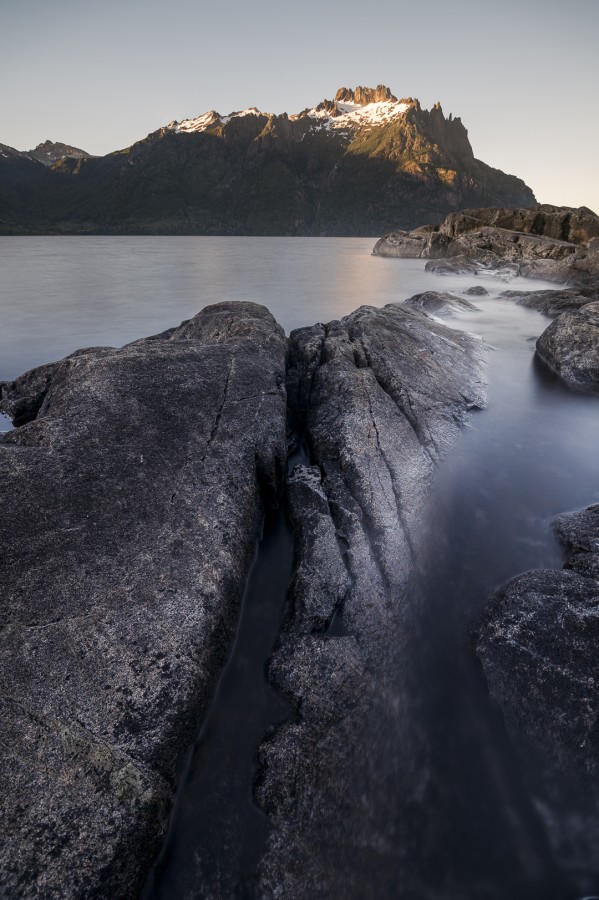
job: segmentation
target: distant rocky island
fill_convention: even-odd
[[[223,115],[213,110],[193,119],[170,122],[131,146],[97,159],[70,145],[47,141],[31,151],[21,152],[0,143],[0,234],[138,234],[376,236],[393,228],[408,229],[439,220],[452,211],[474,206],[536,206],[533,192],[521,179],[492,168],[475,157],[461,118],[446,117],[439,103],[425,111],[416,98],[397,99],[387,86],[340,88],[334,98],[292,115],[266,113],[254,108]]]

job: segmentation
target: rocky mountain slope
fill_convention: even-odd
[[[0,233],[82,233],[376,235],[393,227],[411,228],[423,222],[432,222],[464,206],[499,205],[534,206],[534,194],[523,182],[476,159],[461,119],[445,116],[439,104],[426,111],[415,98],[398,99],[383,85],[373,88],[339,89],[335,97],[294,115],[266,113],[254,108],[223,115],[214,110],[192,119],[171,122],[130,147],[96,159],[71,151],[47,169],[41,169],[53,151],[44,144],[28,155],[6,148],[0,154]]]
[[[77,159],[92,158],[92,155],[81,149],[59,142],[54,142],[48,140],[39,144],[33,149],[23,154],[31,159],[36,160],[47,166],[51,166],[63,158]]]

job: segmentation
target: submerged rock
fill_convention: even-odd
[[[598,296],[598,290],[593,288],[567,288],[560,290],[518,291],[507,290],[501,293],[501,297],[515,301],[518,305],[537,310],[553,318],[567,311],[574,311],[587,304]]]
[[[488,295],[488,291],[481,285],[477,285],[471,287],[464,291],[465,294],[475,296],[484,296]]]
[[[181,759],[195,736],[231,640],[262,517],[263,499],[279,490],[285,461],[285,335],[266,309],[254,304],[238,303],[210,306],[180,327],[119,349],[94,348],[0,385],[1,407],[23,424],[0,442],[0,479],[3,606],[0,639],[0,679],[5,748],[0,768],[2,822],[2,895],[9,897],[136,897],[163,835]]]
[[[562,314],[548,326],[536,343],[536,350],[539,357],[570,387],[584,390],[599,391],[599,300],[581,306],[576,310]]]
[[[599,876],[599,790],[598,786],[599,762],[599,663],[596,650],[599,639],[599,504],[574,514],[560,516],[554,523],[568,556],[563,571],[542,570],[529,572],[510,581],[495,595],[478,629],[477,646],[492,697],[501,708],[511,738],[560,863],[574,872],[586,872],[590,882],[581,884],[581,890],[594,890]]]
[[[296,470],[289,487],[291,512],[297,535],[297,568],[284,629],[268,669],[271,682],[290,699],[296,717],[262,744],[256,798],[276,826],[259,869],[259,896],[332,897],[396,896],[399,875],[405,875],[404,860],[397,848],[410,846],[406,808],[419,788],[409,756],[402,756],[401,688],[388,661],[402,657],[407,582],[412,570],[412,548],[421,525],[423,505],[438,460],[452,444],[468,411],[484,405],[483,344],[478,338],[449,328],[404,305],[379,309],[363,307],[341,320],[291,333],[288,391],[294,424],[306,437],[313,465]]]
[[[461,312],[467,312],[476,311],[477,307],[469,301],[449,293],[443,293],[432,291],[428,291],[423,293],[413,296],[405,301],[404,305],[412,309],[417,309],[429,314],[444,315],[450,315]],[[483,287],[483,293],[487,294]]]

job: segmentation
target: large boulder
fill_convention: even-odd
[[[577,513],[561,516],[556,521],[556,531],[567,551],[566,567],[561,571],[545,570],[529,572],[510,581],[493,598],[478,628],[477,647],[492,697],[501,708],[509,734],[541,817],[545,822],[557,861],[567,870],[587,873],[579,889],[595,893],[599,879],[599,728],[599,658],[596,651],[599,638],[599,505]]]
[[[99,348],[80,352],[1,386],[1,406],[23,424],[0,442],[2,629],[0,633],[0,676],[4,747],[0,768],[0,788],[3,829],[0,891],[5,898],[136,897],[163,835],[183,757],[195,737],[232,639],[239,605],[263,515],[264,501],[279,490],[285,461],[285,335],[265,307],[242,303],[211,306],[180,327],[119,349]]]
[[[571,387],[584,390],[599,391],[599,301],[593,301],[574,310],[562,314],[550,324],[537,341],[536,350],[538,356]]]

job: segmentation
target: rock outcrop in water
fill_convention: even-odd
[[[3,897],[136,897],[162,837],[183,755],[195,736],[229,647],[265,504],[280,489],[285,462],[285,335],[267,310],[254,304],[234,303],[210,307],[177,328],[118,350],[95,347],[1,385],[1,407],[22,424],[0,443],[0,471],[3,608],[0,641],[0,692],[5,746],[0,768],[2,822],[1,891]]]
[[[568,869],[587,873],[591,880],[580,890],[593,890],[592,876],[599,877],[599,788],[599,750],[597,724],[599,713],[599,671],[597,648],[599,637],[599,506],[557,518],[555,528],[568,553],[565,568],[560,571],[545,570],[529,572],[510,581],[493,598],[478,630],[477,647],[493,699],[498,703],[547,828],[557,859]]]
[[[476,305],[465,299],[449,293],[444,293],[433,291],[428,291],[408,298],[403,304],[410,309],[418,309],[426,313],[439,316],[450,315],[461,312],[470,312],[477,309]]]
[[[543,205],[534,209],[520,208],[503,209],[499,208],[470,209],[450,214],[438,225],[421,227],[409,232],[395,231],[380,239],[374,247],[374,256],[424,258],[443,261],[426,264],[428,269],[441,272],[460,272],[503,269],[506,273],[526,275],[553,281],[583,285],[594,284],[599,278],[599,217],[585,207],[576,209]]]
[[[417,789],[408,776],[409,758],[401,759],[400,680],[392,674],[403,651],[406,584],[412,570],[412,550],[435,463],[449,448],[468,411],[484,405],[483,344],[475,337],[440,325],[417,311],[392,305],[383,309],[361,308],[340,321],[292,332],[287,388],[293,422],[308,444],[312,465],[296,469],[289,486],[291,513],[298,536],[296,576],[292,587],[285,627],[269,667],[269,679],[290,699],[296,717],[261,746],[257,800],[276,826],[260,869],[259,896],[304,897],[336,897],[395,896],[399,877],[407,892],[409,887],[398,848],[406,839],[407,807]]]
[[[552,318],[558,317],[561,313],[575,311],[586,305],[593,300],[599,299],[599,286],[586,288],[567,288],[559,290],[515,291],[507,290],[502,292],[500,296],[527,308],[534,309]]]
[[[574,388],[599,392],[599,300],[580,306],[577,310],[562,313],[542,334],[536,344],[537,354],[565,383]]]

